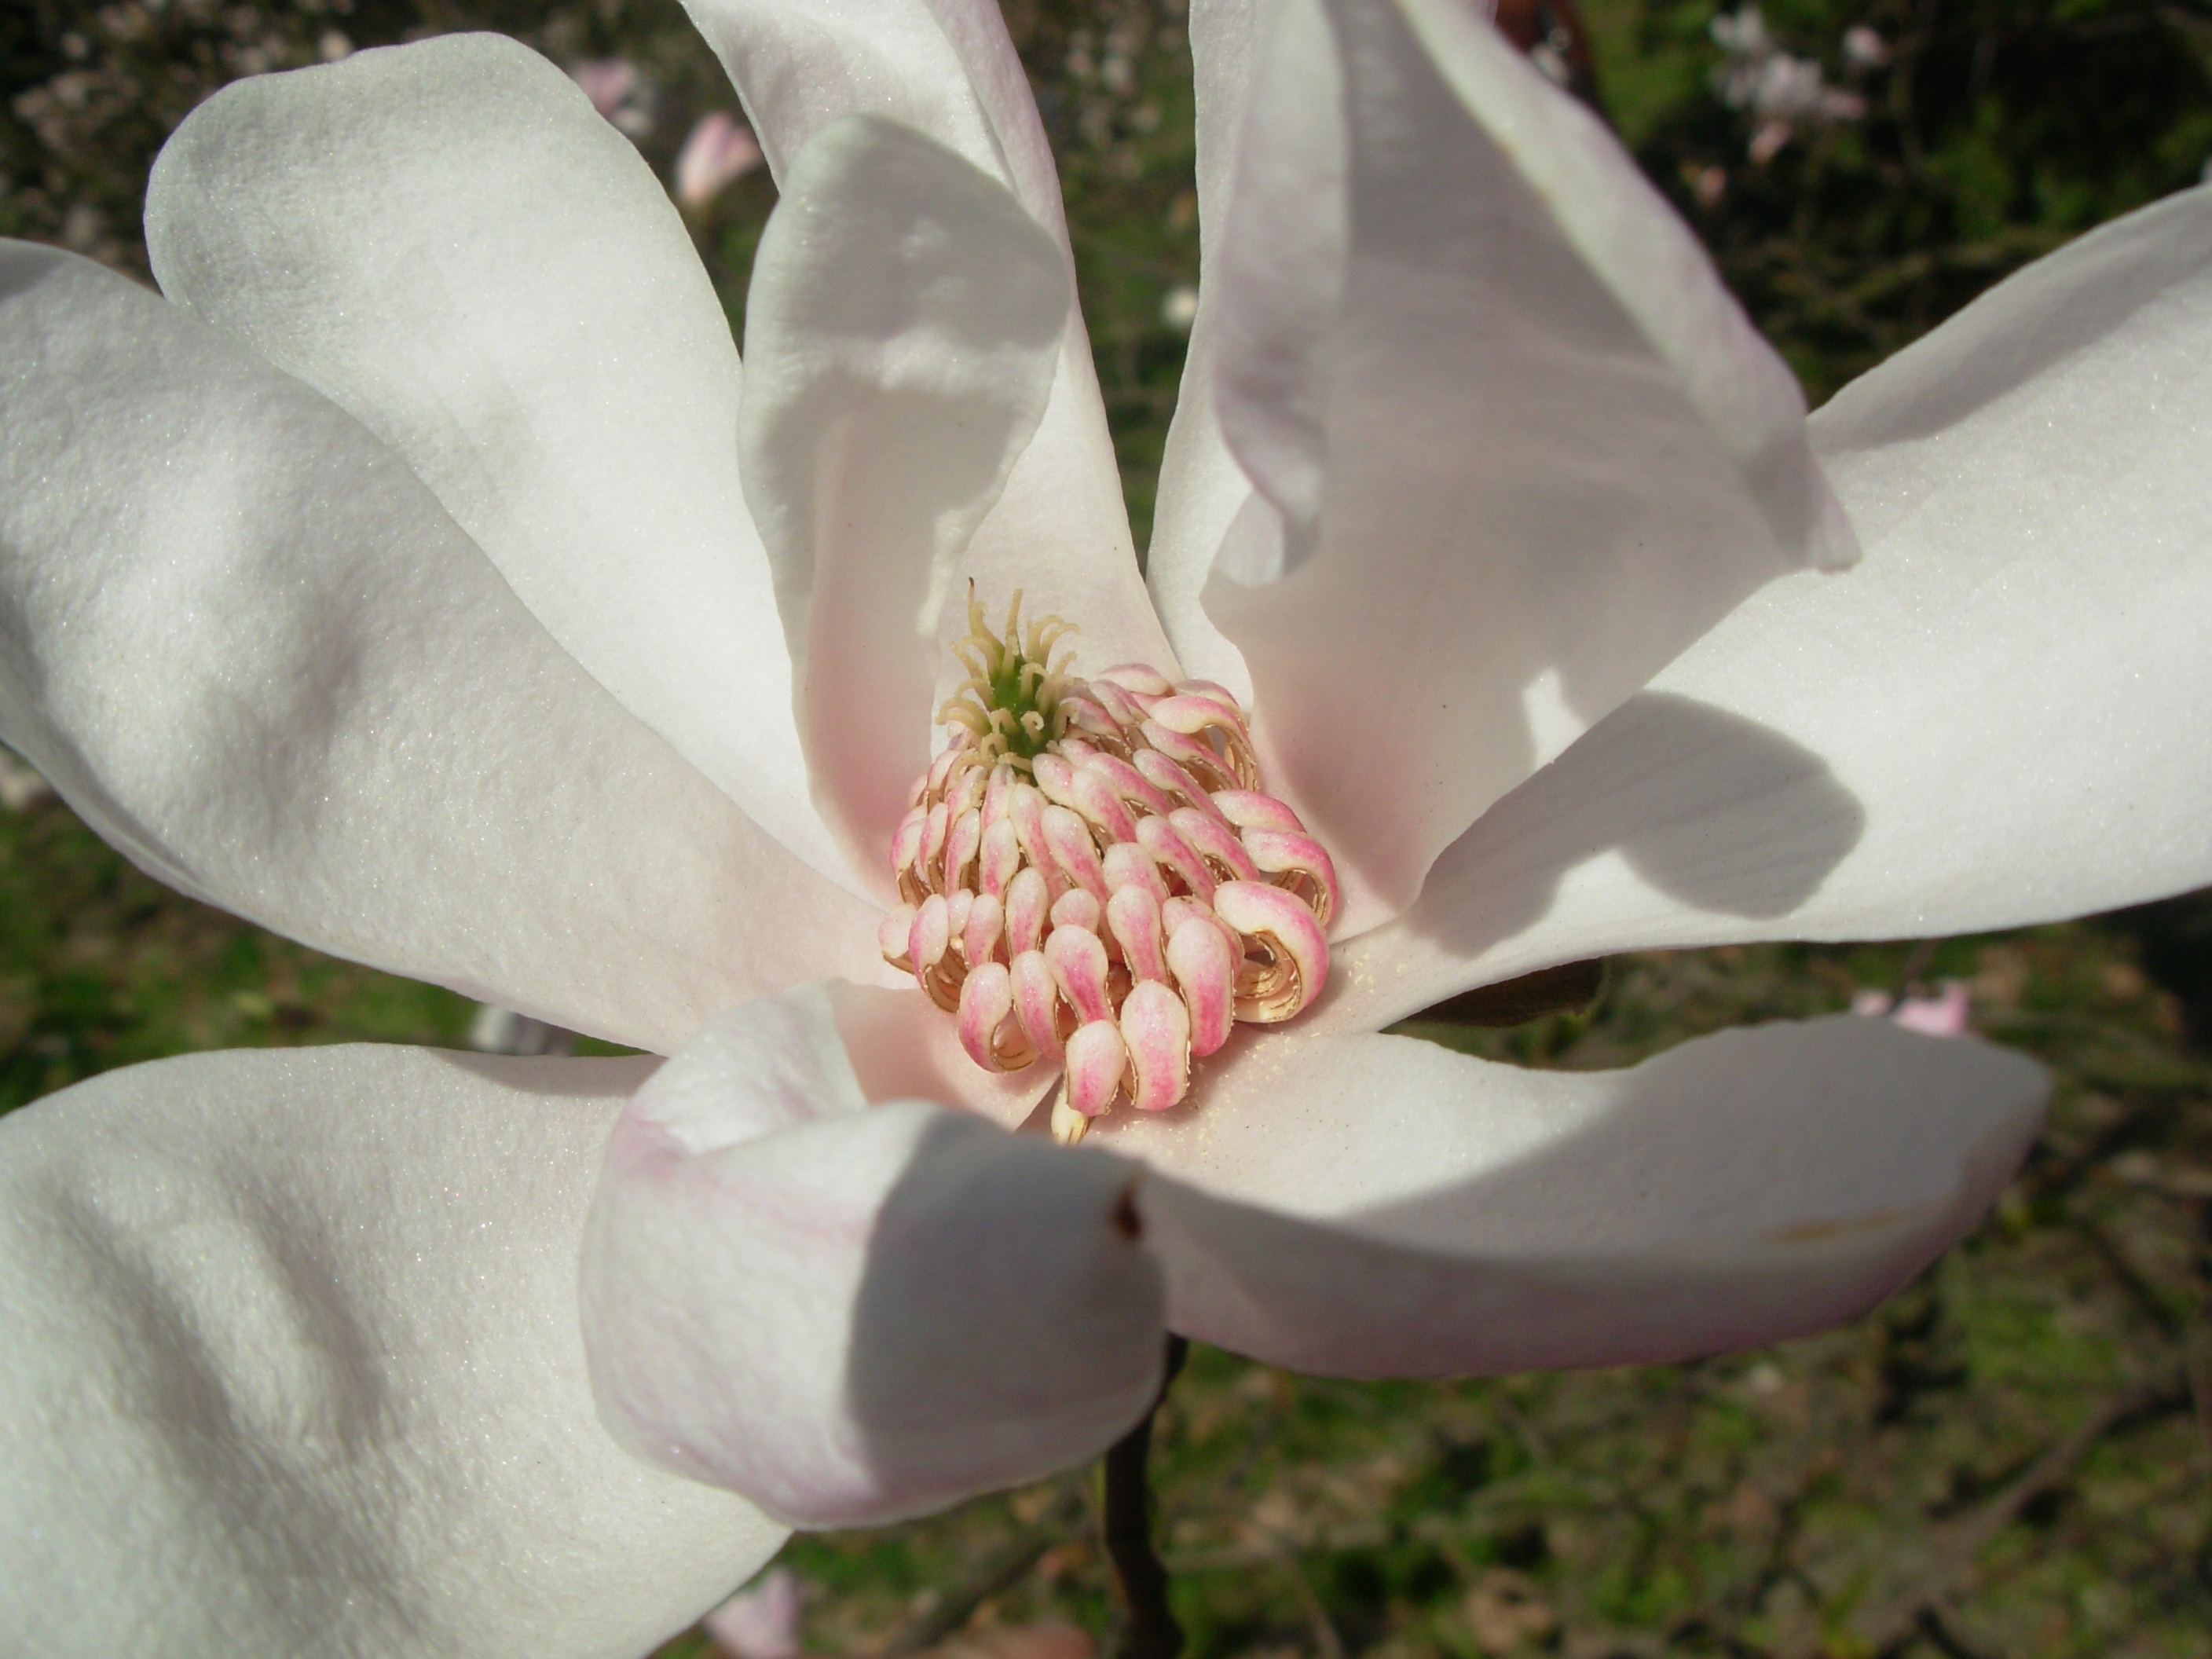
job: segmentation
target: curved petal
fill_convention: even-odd
[[[851,115],[873,115],[914,130],[946,146],[1007,187],[1065,250],[1066,235],[1055,166],[1023,70],[993,0],[686,0],[687,11],[722,64],[738,93],[779,185],[806,144],[825,126]]]
[[[616,696],[787,846],[857,893],[859,885],[815,814],[792,717],[790,672],[766,560],[740,489],[733,450],[741,376],[727,322],[678,213],[630,143],[599,117],[570,78],[525,47],[498,36],[468,34],[359,53],[332,65],[234,82],[195,110],[161,152],[148,189],[147,238],[155,271],[168,297],[325,394],[404,458],[558,641]]]
[[[1848,560],[1851,538],[1810,456],[1797,385],[1727,293],[1701,249],[1600,124],[1455,0],[1287,0],[1266,44],[1239,142],[1235,191],[1213,278],[1221,287],[1215,391],[1227,440],[1281,522],[1279,535],[1234,534],[1205,592],[1205,608],[1246,659],[1268,772],[1332,848],[1349,885],[1346,928],[1370,926],[1412,902],[1431,861],[1480,811],[1560,751],[1765,581],[1800,564]]]
[[[1364,1376],[1436,1374],[1676,1360],[1800,1334],[1856,1314],[1900,1285],[1974,1222],[2002,1187],[2032,1139],[2049,1086],[2038,1067],[2018,1055],[1969,1041],[1927,1038],[1847,1016],[1804,1025],[1771,1025],[1691,1042],[1627,1072],[1576,1074],[1492,1066],[1407,1037],[1261,1035],[1204,1082],[1195,1103],[1158,1118],[1093,1128],[1093,1138],[1152,1165],[1140,1206],[1169,1276],[1169,1321],[1175,1329],[1302,1371]]]
[[[715,1007],[823,970],[872,979],[874,912],[801,865],[595,684],[547,635],[416,478],[356,423],[295,380],[129,282],[58,251],[7,243],[0,259],[0,735],[33,761],[95,829],[155,876],[326,951],[447,985],[568,1027],[645,1046],[674,1048]]]
[[[794,1524],[848,1525],[916,1515],[1098,1455],[1149,1409],[1159,1382],[1163,1335],[1158,1268],[1139,1242],[1128,1165],[913,1101],[869,1107],[825,992],[817,986],[729,1011],[640,1091],[616,1130],[586,1232],[583,1269],[585,1339],[604,1421],[637,1455],[699,1480],[728,1486]]]
[[[738,424],[739,468],[769,556],[795,673],[795,702],[818,807],[872,886],[895,902],[887,852],[917,777],[927,768],[939,620],[967,546],[1042,416],[1073,304],[1065,257],[1007,190],[954,152],[909,128],[872,116],[829,123],[787,167],[784,193],[758,247],[747,313],[748,379]]]
[[[1152,533],[1146,556],[1146,581],[1167,635],[1187,671],[1226,686],[1249,707],[1253,685],[1242,654],[1207,616],[1201,599],[1206,582],[1224,552],[1233,569],[1247,563],[1224,545],[1236,531],[1261,549],[1261,561],[1277,546],[1280,523],[1232,454],[1221,427],[1213,391],[1222,286],[1218,278],[1238,131],[1243,126],[1265,12],[1259,0],[1195,0],[1188,10],[1188,33],[1194,72],[1196,173],[1201,277],[1182,374],[1161,464]]]
[[[1496,807],[1440,860],[1413,911],[1346,948],[1324,1021],[1368,1030],[1468,987],[1615,950],[1753,939],[1913,937],[2016,926],[2100,910],[2212,884],[2212,782],[2202,711],[2212,708],[2212,525],[2201,436],[2212,424],[2212,384],[2197,368],[2212,350],[2212,191],[2199,188],[2139,211],[2032,265],[1842,393],[1814,418],[1816,444],[1868,547],[1862,567],[1838,578],[1794,577],[1759,595],[1551,767]]]
[[[594,1172],[622,1099],[650,1066],[638,1060],[497,1060],[404,1048],[362,1047],[191,1056],[109,1073],[0,1121],[0,1451],[9,1567],[0,1577],[0,1622],[38,1652],[304,1653],[313,1650],[631,1657],[698,1617],[778,1548],[785,1531],[739,1499],[652,1468],[620,1450],[595,1420],[579,1333],[575,1260]]]
[[[854,114],[883,117],[935,139],[1006,186],[1066,256],[1066,234],[1055,167],[1023,70],[995,0],[687,0],[687,9],[729,73],[780,180],[811,138],[830,123]],[[1047,410],[959,564],[995,609],[1020,586],[1035,614],[1058,613],[1084,630],[1073,644],[1079,672],[1133,659],[1178,672],[1139,574],[1121,490],[1120,476],[1085,334],[1078,318],[1062,337]],[[948,655],[938,681],[940,693],[960,678]],[[956,608],[945,624],[953,639],[964,632]]]

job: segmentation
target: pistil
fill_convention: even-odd
[[[990,629],[970,586],[969,635],[953,649],[969,673],[938,714],[951,737],[915,787],[890,851],[901,903],[883,920],[878,948],[958,1022],[962,1045],[978,1066],[1000,1072],[1057,1061],[1065,1071],[1052,1121],[1055,1138],[1072,1143],[1121,1098],[1139,1111],[1165,1111],[1187,1097],[1194,1064],[1221,1048],[1236,1023],[1276,1024],[1299,1013],[1323,988],[1338,884],[1330,857],[1285,803],[1263,791],[1247,714],[1226,689],[1202,679],[1172,682],[1148,665],[1119,665],[1086,681],[1069,672],[1062,649],[1073,628],[1056,617],[1022,624],[1018,591],[1000,634]]]

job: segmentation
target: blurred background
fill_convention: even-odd
[[[1892,1302],[1853,1327],[1769,1352],[1677,1367],[1454,1382],[1366,1385],[1296,1377],[1200,1349],[1162,1413],[1154,1468],[1174,1602],[1198,1656],[2212,1656],[2212,902],[2201,895],[2105,918],[1997,937],[1846,947],[1759,947],[1618,957],[1594,1006],[1505,1029],[1413,1021],[1404,1030],[1518,1064],[1620,1066],[1727,1024],[1844,1010],[2019,1046],[2049,1066],[2059,1086],[2048,1133],[1983,1229]],[[1698,233],[1816,403],[2009,272],[2092,226],[2212,174],[2212,0],[1790,0],[1729,10],[1698,0],[1512,0],[1508,15],[1541,67],[1592,100]],[[54,242],[146,279],[139,216],[148,165],[173,125],[224,82],[455,28],[519,35],[568,70],[672,185],[736,326],[772,189],[724,78],[672,0],[0,0],[0,234]],[[0,750],[0,1111],[112,1066],[201,1048],[369,1040],[460,1044],[477,1012],[459,997],[324,957],[166,891],[99,843],[21,763]],[[1183,0],[1009,0],[1006,11],[1059,155],[1090,329],[1141,546],[1195,294],[1197,240]],[[1081,1659],[1118,1618],[1097,1533],[1097,1477],[1081,1474],[903,1528],[794,1540],[769,1581],[666,1655],[918,1652]]]

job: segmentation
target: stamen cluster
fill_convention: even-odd
[[[1227,690],[1203,679],[1172,683],[1146,665],[1120,665],[1084,681],[1050,659],[1070,628],[1051,617],[1021,629],[1018,592],[1001,637],[991,633],[971,595],[969,635],[957,649],[971,674],[939,715],[953,736],[915,787],[890,854],[902,902],[885,916],[878,941],[884,957],[958,1019],[962,1044],[980,1066],[1006,1072],[1050,1060],[1066,1068],[1054,1133],[1071,1140],[1124,1092],[1138,1110],[1163,1111],[1187,1095],[1192,1061],[1218,1051],[1238,1019],[1263,1024],[1291,1018],[1321,992],[1328,969],[1326,930],[1339,899],[1331,859],[1286,804],[1262,791],[1245,713]]]

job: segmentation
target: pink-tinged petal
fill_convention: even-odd
[[[791,713],[790,669],[767,562],[732,465],[741,374],[725,315],[678,215],[648,167],[560,70],[514,41],[476,33],[358,53],[329,66],[235,82],[193,111],[163,150],[149,185],[146,235],[166,295],[331,398],[404,458],[555,638],[623,703],[795,852],[856,892],[864,890],[817,817]]]
[[[623,1098],[653,1068],[643,1060],[493,1060],[406,1048],[353,1047],[192,1056],[109,1073],[0,1121],[0,1530],[9,1540],[0,1614],[11,1644],[42,1653],[295,1654],[315,1650],[568,1659],[646,1651],[687,1626],[777,1549],[786,1531],[744,1502],[639,1462],[597,1420],[579,1328],[577,1254],[601,1154]]]
[[[1119,1116],[1091,1127],[1090,1140],[1153,1165],[1139,1201],[1169,1272],[1171,1328],[1297,1370],[1364,1376],[1482,1372],[1677,1360],[1795,1336],[1859,1312],[1905,1281],[1977,1219],[2011,1174],[2039,1124],[2048,1081],[2023,1057],[1969,1040],[1936,1041],[1844,1015],[1805,1025],[1773,1024],[1690,1042],[1628,1072],[1569,1074],[1487,1064],[1410,1038],[1311,1036],[1299,1029],[1240,1036],[1203,1072],[1194,1122]]]
[[[1120,1018],[1120,1030],[1133,1078],[1133,1104],[1139,1112],[1158,1112],[1176,1105],[1182,1099],[1188,1087],[1192,1026],[1190,1013],[1182,998],[1159,980],[1147,979],[1133,988],[1123,1005]]]
[[[400,459],[325,399],[140,287],[58,251],[7,242],[0,257],[0,730],[101,834],[158,878],[330,952],[452,988],[569,1029],[645,1047],[673,1048],[716,1008],[812,974],[888,981],[872,948],[877,913],[809,871],[607,695],[551,639]]]
[[[725,111],[714,111],[699,119],[685,139],[674,164],[672,194],[681,207],[703,208],[731,184],[757,168],[763,160],[759,143],[750,131]]]
[[[1127,1164],[1000,1130],[916,1100],[870,1107],[825,996],[813,988],[724,1014],[637,1094],[615,1130],[585,1236],[582,1268],[584,1338],[603,1421],[641,1459],[744,1493],[769,1512],[808,1525],[862,1525],[926,1512],[1097,1455],[1147,1408],[1159,1376],[1159,1272],[1137,1239]]]
[[[879,868],[906,805],[910,780],[925,768],[939,661],[936,629],[973,535],[1041,421],[1073,304],[1064,253],[1005,188],[953,151],[878,117],[854,117],[823,126],[783,170],[783,193],[756,257],[746,318],[747,370],[738,426],[738,459],[746,497],[766,548],[794,672],[799,724],[821,810],[857,862]]]
[[[2212,611],[2212,543],[2197,435],[2212,423],[2212,386],[2189,367],[2212,354],[2212,191],[2197,188],[2141,210],[2027,268],[1844,392],[1813,418],[1815,441],[1868,545],[1863,565],[1834,580],[1796,576],[1761,594],[1549,768],[1496,806],[1439,860],[1419,903],[1400,921],[1342,948],[1339,990],[1314,1017],[1345,1029],[1371,1029],[1469,987],[1612,951],[1753,939],[1892,938],[1997,929],[2107,909],[2212,884],[2212,780],[2199,710],[2212,708],[2212,667],[2198,621]]]
[[[1851,536],[1811,456],[1796,381],[1752,328],[1698,246],[1605,128],[1457,0],[1297,0],[1279,9],[1239,142],[1236,193],[1212,281],[1221,287],[1213,386],[1225,433],[1279,526],[1271,559],[1219,553],[1202,605],[1249,668],[1266,775],[1337,857],[1352,929],[1371,926],[1412,902],[1431,864],[1480,811],[1540,767],[1769,579],[1808,564],[1849,561]]]
[[[1120,1087],[1129,1060],[1122,1033],[1111,1015],[1092,1018],[1073,1033],[1066,1043],[1066,1106],[1069,1110],[1087,1119],[1105,1113]]]
[[[827,981],[844,1046],[868,1099],[928,1099],[974,1114],[1008,1130],[1027,1119],[1054,1079],[1045,1066],[1010,1073],[979,1068],[965,1053],[958,1038],[957,1022],[910,984],[896,991]]]
[[[1233,989],[1239,963],[1237,951],[1220,927],[1208,915],[1188,915],[1174,922],[1166,947],[1166,961],[1181,990],[1190,1015],[1192,1054],[1202,1059],[1217,1052],[1228,1040],[1237,1018]]]

